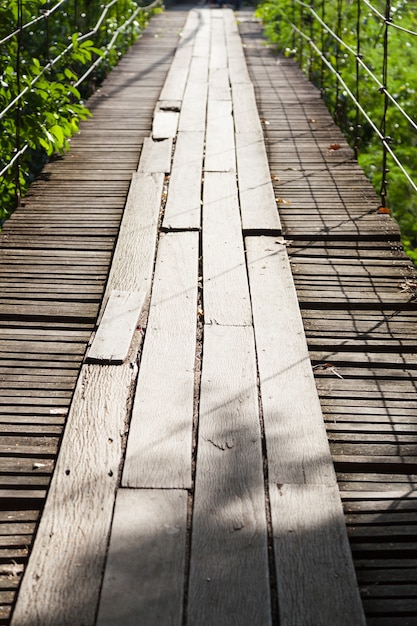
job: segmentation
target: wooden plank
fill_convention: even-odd
[[[197,291],[198,277],[198,234],[193,232],[168,234],[160,238],[152,298],[146,335],[140,367],[126,454],[122,485],[127,487],[172,488],[191,488],[191,478],[194,378],[194,367],[196,343]]]
[[[229,82],[229,76],[227,68],[216,68],[210,69],[209,80],[209,98],[212,100],[224,100],[231,101],[231,90]]]
[[[280,234],[281,226],[274,191],[272,185],[270,171],[264,143],[263,133],[236,133],[237,166],[239,186],[239,192],[243,230],[257,229],[262,230],[273,230]]]
[[[280,626],[307,625],[327,626],[332,623],[339,626],[366,625],[352,562],[350,549],[346,533],[339,493],[336,485],[286,484],[271,484],[270,494],[279,603]]]
[[[182,622],[185,560],[185,550],[187,515],[187,492],[174,490],[135,490],[119,489],[117,496],[114,517],[97,622],[97,626],[113,626],[118,623],[122,623],[126,626],[165,624],[181,626]]]
[[[115,251],[103,303],[105,304],[113,290],[128,291],[135,291],[148,290],[151,284],[159,216],[164,180],[164,173],[153,174],[135,173],[132,177],[132,182],[127,200],[118,240]]]
[[[182,67],[171,65],[171,66],[160,95],[160,100],[173,101],[181,101],[183,97],[189,70],[189,66]]]
[[[203,268],[204,312],[206,324],[239,325],[252,325],[252,318],[240,218],[237,193],[236,178],[234,173],[224,173],[206,172],[204,179],[203,204]]]
[[[152,126],[152,138],[155,140],[159,140],[173,138],[176,136],[179,118],[179,111],[157,109],[154,114]]]
[[[236,168],[234,129],[231,103],[227,101],[221,101],[208,99],[206,142],[206,152],[204,168],[206,172],[234,172]]]
[[[145,137],[138,168],[138,172],[149,173],[169,173],[171,169],[172,139],[168,139],[159,141],[155,141],[150,137]]]
[[[247,626],[271,624],[266,526],[261,441],[258,407],[255,358],[252,329],[209,325],[204,332],[204,351],[201,388],[196,480],[192,535],[188,612],[188,623],[205,626],[210,624]]]
[[[269,474],[271,482],[284,484],[303,483],[323,484],[336,482],[324,424],[305,339],[301,318],[285,246],[273,237],[247,237],[246,242],[250,285],[266,436],[266,442],[269,453]]]
[[[248,133],[253,132],[258,133],[262,133],[262,128],[258,112],[253,84],[240,84],[232,83],[232,90],[233,112],[236,133]]]
[[[144,302],[146,295],[146,291],[136,292],[123,292],[114,290],[111,293],[93,341],[88,353],[87,358],[89,362],[103,362],[111,364],[121,364],[127,359],[129,352],[133,335],[136,329],[139,318]]]
[[[251,85],[252,83],[248,70],[246,61],[244,57],[236,56],[232,56],[228,58],[228,64],[230,80],[232,87],[235,85]]]
[[[180,115],[178,130],[192,132],[205,132],[206,124],[207,93],[208,89],[207,83],[200,81],[196,82],[188,82],[185,93]]]
[[[201,221],[201,185],[204,144],[204,132],[178,132],[171,175],[168,188],[168,192],[163,223],[163,227],[167,229],[199,229]]]
[[[132,385],[132,367],[127,363],[117,368],[97,365],[84,365],[75,392],[59,456],[29,563],[25,574],[12,621],[12,625],[55,626],[74,624],[92,625],[94,621],[114,504],[115,493],[122,453],[122,437],[125,431],[126,409]]]

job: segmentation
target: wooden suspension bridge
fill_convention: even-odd
[[[16,626],[110,625],[219,625],[410,626],[417,622],[416,512],[417,412],[416,363],[416,271],[401,249],[398,229],[389,215],[379,211],[378,199],[316,91],[291,60],[277,55],[262,40],[262,27],[251,11],[175,6],[157,17],[88,103],[94,117],[83,125],[68,154],[50,161],[0,235],[0,351],[1,502],[0,623]]]

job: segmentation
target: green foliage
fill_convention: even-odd
[[[49,13],[59,0],[0,0],[0,41],[19,29],[19,24],[26,24],[47,13],[47,19],[42,19],[4,41],[0,48],[0,113],[0,172],[25,145],[29,146],[16,162],[0,179],[0,221],[7,217],[49,156],[69,150],[69,140],[78,130],[80,120],[85,120],[90,114],[83,102],[145,28],[150,14],[141,10],[135,18],[131,19],[140,4],[134,0],[118,0],[106,13],[98,28],[96,26],[105,5],[94,0],[79,0],[65,3],[56,11]],[[101,56],[102,61],[88,82],[76,88],[79,76]],[[116,43],[110,51],[107,47],[114,39]],[[127,20],[132,20],[127,28],[121,28]]]
[[[265,33],[269,40],[288,55],[293,55],[313,82],[320,88],[327,105],[350,143],[359,149],[358,159],[377,191],[381,190],[382,145],[377,133],[362,114],[356,120],[356,109],[346,89],[338,82],[334,73],[329,70],[306,40],[291,27],[292,22],[308,37],[314,41],[324,56],[334,67],[354,95],[358,92],[360,104],[379,130],[389,137],[390,146],[413,180],[417,183],[417,163],[414,156],[417,144],[417,133],[397,108],[390,102],[387,112],[385,134],[382,122],[385,104],[383,92],[364,68],[359,68],[358,85],[356,81],[356,55],[357,51],[383,86],[384,24],[365,3],[354,0],[310,0],[317,15],[351,48],[351,52],[322,27],[319,20],[306,8],[291,0],[267,0],[258,6],[258,14],[265,23]],[[413,118],[415,95],[417,84],[417,37],[390,26],[388,37],[388,69],[386,87],[399,104]],[[417,195],[393,159],[388,155],[387,202],[401,229],[404,246],[412,259],[417,262]],[[391,21],[406,29],[417,31],[417,6],[406,0],[392,0]],[[385,0],[373,0],[372,4],[380,13],[385,14]],[[358,49],[358,27],[360,45]]]

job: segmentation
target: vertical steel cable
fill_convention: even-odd
[[[324,82],[325,66],[324,62],[325,46],[325,30],[324,26],[326,15],[325,10],[325,6],[326,0],[321,0],[321,18],[322,22],[321,27],[321,54],[322,52],[321,59],[320,82],[320,86],[322,97],[324,93]]]
[[[357,9],[356,14],[357,21],[356,22],[356,62],[355,87],[356,109],[355,127],[354,148],[355,158],[358,158],[360,138],[360,112],[359,108],[360,96],[360,64],[359,62],[361,58],[361,0],[357,0],[356,5]]]
[[[313,82],[313,50],[311,46],[310,45],[309,49],[308,72],[309,80]],[[310,40],[314,42],[314,20],[310,14],[309,17],[309,22],[310,26],[309,30]],[[314,11],[314,0],[311,0],[310,6]]]
[[[18,0],[17,31],[16,72],[16,82],[17,96],[21,90],[21,62],[23,26],[23,0]],[[15,135],[15,147],[16,153],[18,156],[21,149],[21,129],[22,107],[22,101],[20,100],[16,103],[15,118],[15,124],[16,128]],[[19,155],[18,157],[15,164],[15,188],[16,206],[20,206],[21,196],[21,186],[20,182],[21,168],[21,159]]]
[[[337,15],[336,34],[339,39],[341,38],[342,20],[342,7],[343,5],[342,0],[337,0]],[[336,77],[335,105],[334,113],[335,119],[338,123],[340,120],[340,110],[339,106],[340,98],[340,84]],[[341,47],[339,41],[337,41],[336,45],[335,66],[336,74],[340,76],[340,57]]]
[[[383,41],[383,58],[382,77],[383,87],[380,91],[384,94],[384,102],[383,115],[380,128],[383,136],[382,145],[383,150],[382,159],[382,177],[380,194],[382,207],[386,207],[387,197],[387,188],[388,184],[387,177],[388,170],[387,165],[387,143],[390,139],[386,134],[386,126],[388,106],[389,102],[388,95],[388,52],[389,26],[391,15],[391,4],[390,0],[386,0],[385,13],[384,38]]]

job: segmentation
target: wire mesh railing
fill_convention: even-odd
[[[68,140],[78,129],[78,122],[89,115],[82,101],[82,95],[86,95],[93,84],[99,82],[142,31],[151,12],[162,3],[157,0],[145,6],[134,0],[112,0],[103,3],[92,0],[0,0],[0,195],[1,199],[0,220],[18,203],[33,176],[41,167],[49,154],[68,148]]]
[[[414,156],[417,145],[417,125],[414,96],[417,85],[417,9],[416,3],[405,0],[266,0],[261,11],[272,39],[296,58],[303,69],[320,89],[337,122],[350,140],[357,156],[379,191],[382,210],[391,210],[400,223],[408,250],[417,261],[417,161]]]

